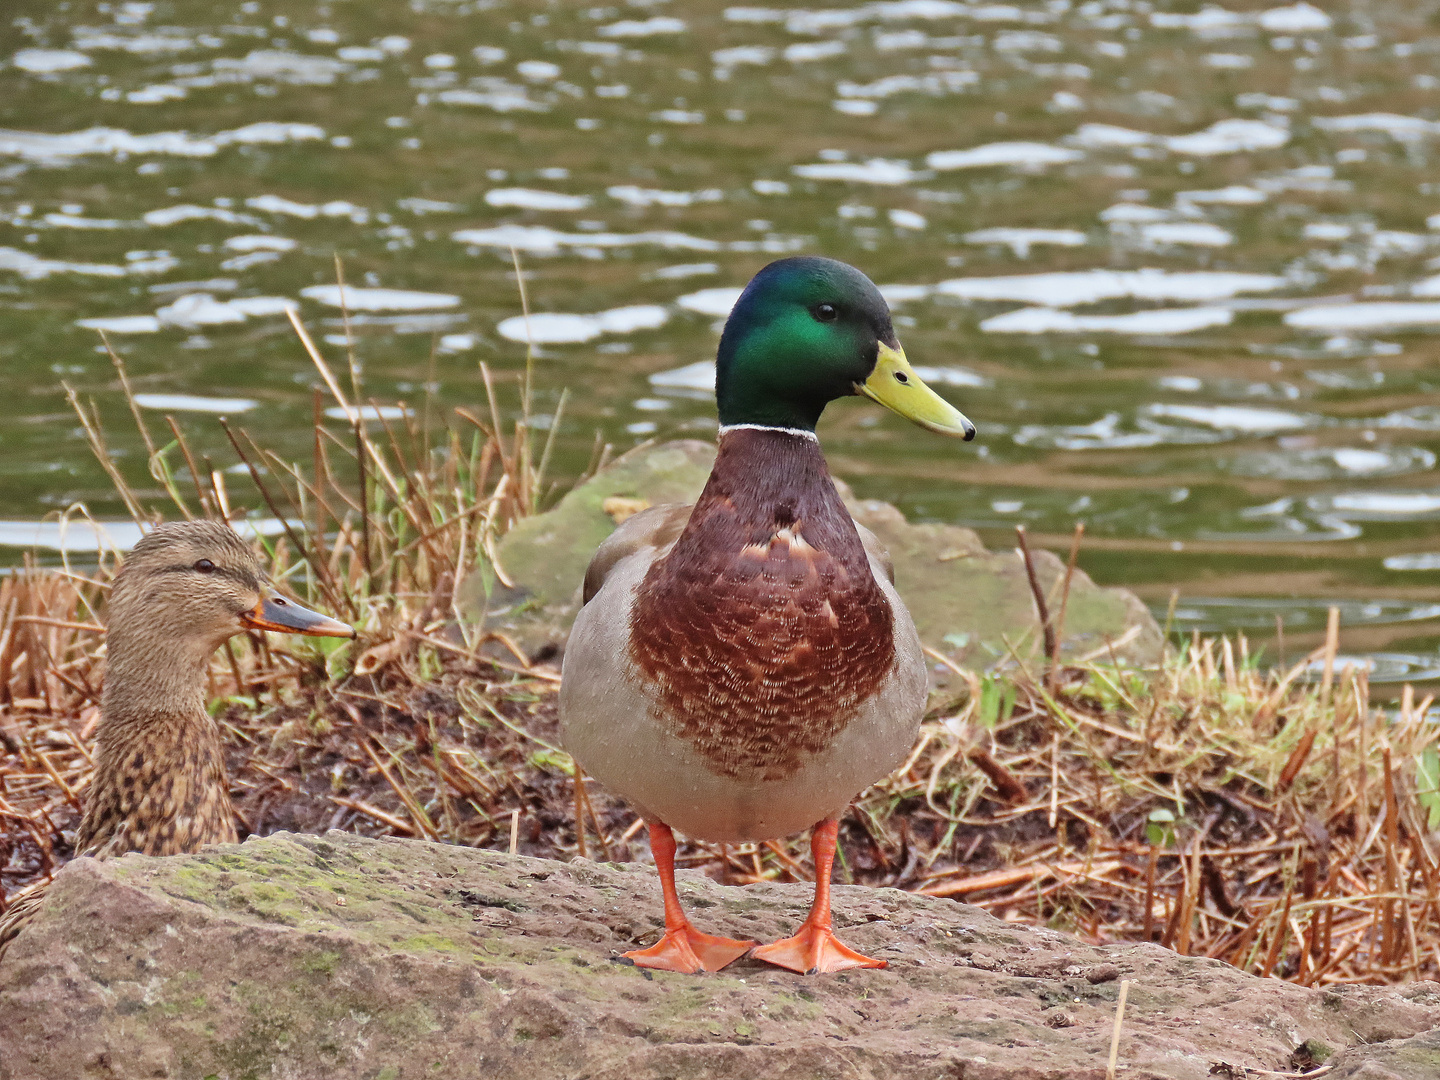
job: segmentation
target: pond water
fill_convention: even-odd
[[[234,462],[215,417],[223,412],[280,451],[307,458],[315,374],[284,314],[293,305],[335,363],[345,364],[336,256],[341,257],[365,397],[439,410],[480,400],[479,360],[504,373],[524,368],[525,338],[509,249],[519,251],[533,312],[539,425],[548,425],[563,387],[573,392],[557,433],[557,472],[579,471],[598,429],[620,450],[644,439],[714,433],[708,362],[735,291],[768,259],[817,252],[854,262],[884,286],[911,361],[980,426],[973,445],[938,439],[859,401],[832,407],[820,429],[834,469],[862,494],[894,500],[914,519],[962,523],[1007,546],[1017,522],[1052,546],[1085,521],[1084,565],[1098,580],[1132,586],[1162,614],[1177,589],[1176,628],[1243,629],[1263,639],[1280,613],[1295,647],[1315,642],[1330,603],[1344,608],[1347,651],[1378,657],[1385,673],[1420,676],[1440,668],[1440,495],[1434,471],[1440,444],[1440,174],[1440,37],[1428,8],[1402,2],[1207,6],[1115,0],[1010,4],[893,0],[822,9],[747,7],[698,0],[601,6],[474,0],[93,3],[8,0],[0,33],[0,387],[0,543],[32,543],[35,521],[80,500],[102,519],[124,516],[66,403],[62,380],[96,404],[125,475],[145,484],[144,453],[97,331],[125,358],[143,410],[161,430],[167,412],[219,468]]]

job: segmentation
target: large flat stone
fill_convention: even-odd
[[[1357,1046],[1343,1052],[1329,1061],[1333,1068],[1328,1080],[1437,1080],[1440,1076],[1440,1028],[1410,1038],[1388,1040],[1373,1044]]]
[[[499,562],[518,590],[493,590],[487,602],[480,577],[472,577],[461,592],[472,615],[486,610],[487,625],[505,629],[530,650],[562,645],[580,601],[580,585],[593,550],[615,529],[615,506],[695,501],[703,487],[717,451],[712,443],[684,440],[636,448],[567,495],[553,510],[519,522],[498,544]],[[857,500],[840,484],[852,514],[878,534],[894,559],[897,588],[910,610],[925,643],[972,667],[984,667],[1013,649],[1027,659],[1039,647],[1040,631],[1023,563],[1015,552],[987,552],[974,531],[959,526],[908,523],[896,507],[876,500]],[[1128,590],[1098,587],[1081,571],[1076,572],[1066,613],[1064,651],[1070,657],[1106,649],[1106,641],[1119,641],[1118,654],[1141,663],[1155,659],[1163,646],[1161,631],[1143,604]],[[1047,594],[1056,597],[1064,566],[1053,554],[1036,551],[1038,577]]]
[[[1104,1073],[1120,979],[1132,979],[1120,1048],[1123,1077],[1204,1080],[1215,1068],[1284,1070],[1302,1042],[1327,1053],[1355,1044],[1410,1037],[1440,1023],[1440,993],[1429,983],[1402,992],[1382,988],[1306,989],[1147,945],[1086,946],[1061,934],[1004,923],[971,906],[884,889],[836,888],[841,932],[852,945],[892,962],[888,970],[805,977],[743,960],[721,973],[699,976],[646,972],[614,961],[615,954],[658,936],[660,895],[653,871],[639,864],[559,863],[457,847],[332,833],[323,837],[282,834],[186,856],[72,860],[58,875],[43,911],[13,944],[0,971],[0,1079],[67,1080],[80,1077],[251,1077],[654,1080],[683,1078],[881,1080],[1098,1080]],[[811,899],[808,885],[723,886],[682,871],[681,891],[699,926],[712,932],[770,940],[795,928]]]

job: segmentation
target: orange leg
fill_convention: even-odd
[[[705,935],[695,930],[682,909],[675,886],[674,863],[676,844],[672,830],[661,822],[647,822],[652,850],[662,885],[666,930],[657,944],[647,949],[628,952],[623,954],[638,966],[687,973],[719,970],[749,951],[758,942]]]
[[[772,964],[805,974],[826,973],[855,968],[885,968],[888,962],[865,956],[840,943],[831,929],[830,885],[839,821],[828,818],[815,826],[812,835],[812,851],[816,868],[816,886],[812,909],[796,935],[756,949],[753,956]]]

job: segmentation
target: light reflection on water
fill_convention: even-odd
[[[1434,616],[1402,615],[1440,601],[1433,475],[1440,429],[1434,326],[1440,325],[1440,225],[1433,37],[1395,0],[1353,16],[1302,5],[1191,12],[1116,0],[1015,5],[899,0],[808,10],[701,2],[583,8],[494,0],[414,0],[406,8],[293,1],[54,4],[13,0],[0,78],[0,376],[0,510],[30,520],[80,500],[101,517],[121,512],[68,413],[60,380],[96,401],[125,475],[146,486],[144,456],[96,331],[124,355],[146,413],[172,413],[200,452],[230,462],[214,412],[236,413],[284,454],[307,454],[313,372],[285,317],[293,308],[338,363],[351,333],[365,397],[437,410],[479,399],[477,360],[513,373],[534,341],[540,413],[550,416],[562,387],[575,391],[556,441],[557,467],[580,468],[597,426],[616,444],[714,431],[708,394],[717,328],[747,277],[771,257],[814,251],[854,261],[884,286],[911,361],[981,425],[976,445],[945,444],[861,405],[838,405],[821,428],[838,470],[863,494],[897,499],[911,515],[972,525],[1001,545],[1017,521],[1055,542],[1080,518],[1096,540],[1083,565],[1162,604],[1169,594],[1299,596],[1297,635],[1331,602],[1422,652],[1436,646]],[[1207,628],[1250,626],[1241,601],[1203,606]],[[527,331],[513,283],[511,248],[523,258],[532,313]]]

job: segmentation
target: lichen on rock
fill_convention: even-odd
[[[746,960],[704,977],[645,971],[619,961],[618,953],[657,936],[662,919],[654,872],[640,864],[559,863],[466,848],[332,833],[322,836],[282,834],[169,858],[76,859],[59,873],[42,913],[15,942],[0,973],[0,1080],[83,1077],[411,1077],[592,1077],[604,1080],[652,1080],[677,1076],[878,1078],[1097,1079],[1103,1075],[1120,981],[1131,980],[1120,1058],[1126,1077],[1205,1078],[1217,1064],[1234,1069],[1286,1069],[1296,1048],[1409,1038],[1440,1023],[1440,996],[1386,988],[1306,989],[1148,945],[1088,946],[1059,933],[1003,923],[974,907],[892,890],[837,886],[837,912],[848,942],[890,961],[889,969],[806,978]],[[766,940],[794,931],[809,903],[806,884],[726,887],[682,871],[682,890],[697,922],[709,931]],[[1432,1052],[1414,1041],[1396,1048],[1394,1062]]]

